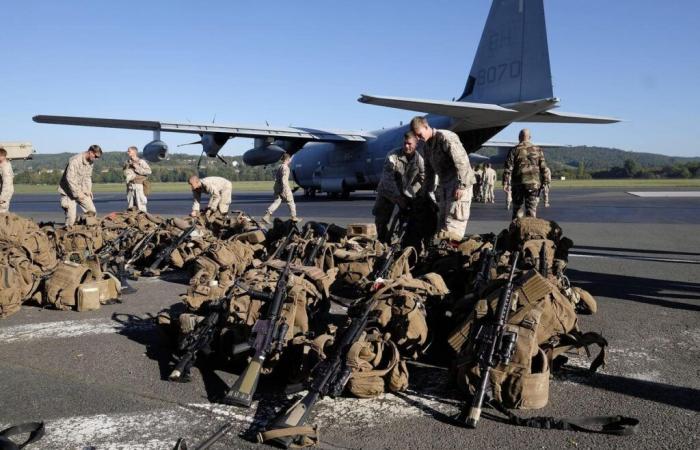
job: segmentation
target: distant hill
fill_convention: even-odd
[[[614,148],[582,146],[568,147],[546,149],[545,153],[548,164],[555,166],[568,166],[572,169],[578,168],[580,162],[584,161],[585,169],[590,172],[607,171],[615,167],[623,167],[625,160],[632,160],[636,162],[643,168],[657,168],[681,163],[700,162],[700,157],[679,157],[650,153],[626,151]],[[497,153],[497,149],[485,149],[478,152],[486,156],[491,156]]]

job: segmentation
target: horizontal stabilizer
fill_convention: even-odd
[[[431,100],[396,97],[383,97],[363,95],[357,100],[362,103],[433,114],[463,119],[476,123],[490,123],[496,121],[506,121],[511,120],[520,112],[492,104]]]
[[[620,119],[608,117],[587,115],[581,114],[556,111],[545,111],[518,121],[525,122],[548,123],[557,123],[602,124],[616,123],[621,121]]]
[[[512,148],[519,144],[515,141],[486,141],[480,148]],[[566,144],[549,143],[533,142],[532,144],[541,148],[555,148],[572,147],[572,145]]]

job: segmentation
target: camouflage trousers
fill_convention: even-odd
[[[483,192],[484,202],[489,203],[495,203],[495,199],[494,186],[493,184],[485,183],[483,186]]]
[[[517,185],[512,186],[513,208],[513,213],[512,217],[513,219],[524,216],[529,217],[536,217],[538,202],[539,204],[539,188],[536,189],[527,185]],[[525,211],[521,212],[521,207]]]
[[[389,237],[387,236],[389,224],[395,208],[395,203],[388,198],[380,194],[377,194],[374,206],[372,212],[375,218],[375,225],[377,229],[378,237],[379,241],[385,242]]]
[[[293,195],[291,191],[286,191],[288,192],[275,193],[274,199],[272,204],[268,207],[267,212],[268,215],[271,215],[278,209],[282,202],[286,203],[289,208],[291,217],[294,218],[297,216],[295,203]]]
[[[232,189],[224,189],[217,193],[213,193],[210,197],[207,209],[211,211],[217,211],[224,215],[228,213],[231,202],[232,193]]]
[[[75,199],[66,195],[61,194],[60,203],[61,206],[64,210],[66,216],[65,221],[65,226],[73,226],[76,220],[77,210],[77,206],[79,204],[84,213],[97,213],[92,198],[88,196],[84,196],[82,200]]]
[[[459,200],[454,200],[454,192],[458,185],[458,181],[454,180],[438,185],[436,198],[437,196],[439,210],[438,215],[438,230],[449,233],[456,240],[461,240],[464,236],[469,218],[473,192],[472,187],[467,187]]]
[[[144,192],[143,184],[132,183],[127,186],[127,200],[128,208],[132,208],[135,207],[139,210],[143,212],[147,212],[147,198]]]

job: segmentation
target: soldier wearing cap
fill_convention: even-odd
[[[7,152],[4,148],[0,147],[0,213],[5,213],[9,212],[10,202],[14,192],[13,180],[14,176],[11,164],[7,157]]]

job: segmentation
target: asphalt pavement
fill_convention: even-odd
[[[557,221],[574,243],[568,273],[572,283],[590,291],[598,299],[598,314],[580,317],[581,329],[600,332],[609,340],[608,364],[596,374],[587,374],[585,356],[571,358],[569,370],[551,380],[549,405],[542,410],[518,412],[523,415],[570,416],[622,414],[640,419],[639,435],[624,437],[521,428],[483,419],[476,430],[462,429],[444,419],[458,410],[462,398],[444,368],[410,366],[411,384],[407,393],[375,399],[324,399],[312,420],[321,427],[321,448],[336,449],[473,448],[698,448],[700,392],[700,198],[641,198],[616,189],[569,189],[552,192],[552,208],[541,209],[541,216]],[[237,374],[194,370],[192,383],[185,384],[167,382],[169,342],[149,320],[162,309],[179,303],[178,295],[185,292],[187,279],[170,275],[164,280],[144,278],[133,283],[139,292],[124,297],[123,302],[86,313],[45,310],[29,306],[0,323],[0,428],[24,421],[46,420],[47,436],[31,448],[82,449],[171,448],[179,436],[187,437],[190,448],[226,423],[234,422],[233,430],[214,448],[264,448],[252,442],[255,432],[283,403],[283,398],[263,394],[250,410],[210,403]],[[349,200],[297,199],[300,216],[343,224],[371,221],[372,193],[358,193]],[[15,212],[39,220],[63,221],[57,195],[16,195],[12,207]],[[473,204],[468,233],[497,232],[507,226],[509,216],[500,193],[498,205]],[[151,213],[182,216],[190,211],[191,198],[185,194],[154,194],[148,202]],[[268,193],[235,193],[232,207],[260,217],[271,198]],[[126,208],[121,194],[96,194],[96,205],[100,214]],[[287,214],[285,205],[277,213]]]

